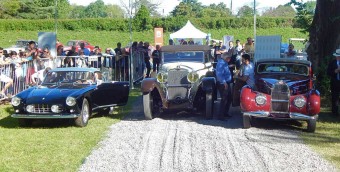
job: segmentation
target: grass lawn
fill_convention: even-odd
[[[0,171],[42,171],[46,172],[53,171],[76,171],[82,163],[85,158],[103,137],[107,132],[109,126],[120,121],[121,118],[132,108],[132,104],[140,94],[140,90],[131,90],[128,105],[123,107],[118,108],[117,113],[106,116],[95,116],[91,118],[86,128],[79,128],[74,126],[73,123],[66,121],[43,121],[41,124],[37,123],[30,128],[20,128],[16,119],[9,117],[13,112],[11,105],[0,105]]]
[[[316,131],[317,132],[313,133],[301,132],[301,135],[305,143],[311,147],[314,150],[326,159],[333,163],[339,170],[340,168],[340,118],[333,117],[329,109],[322,109],[322,111],[319,115],[319,121],[318,119]]]

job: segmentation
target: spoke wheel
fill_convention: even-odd
[[[87,99],[86,98],[83,100],[82,109],[80,114],[75,120],[75,125],[79,127],[85,127],[87,125],[90,115],[91,115],[90,108],[89,104]]]

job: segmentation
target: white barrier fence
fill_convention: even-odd
[[[100,56],[96,55],[92,56],[58,56],[54,58],[46,59],[37,59],[29,61],[24,61],[20,60],[12,61],[10,64],[0,65],[0,90],[5,94],[1,96],[4,97],[4,95],[9,97],[13,96],[27,88],[38,83],[43,79],[44,75],[44,70],[48,67],[52,69],[54,68],[69,67],[82,67],[97,68],[101,70],[106,78],[106,80],[123,81],[130,81],[130,83],[135,83],[144,78],[145,69],[144,56],[142,52],[134,51],[131,57],[127,55],[125,56],[122,55],[120,56],[109,55],[105,54]]]

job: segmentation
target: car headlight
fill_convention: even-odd
[[[76,103],[76,99],[73,97],[67,97],[66,102],[67,105],[70,106],[74,106]]]
[[[11,100],[11,104],[14,106],[19,106],[21,102],[21,99],[17,97],[13,97]]]
[[[305,106],[306,102],[305,98],[301,96],[297,97],[296,97],[293,102],[296,107],[301,108],[304,106]]]
[[[261,94],[257,94],[255,98],[256,103],[259,105],[264,105],[266,103],[267,99],[265,95]]]
[[[195,72],[190,72],[187,76],[187,80],[191,83],[195,83],[199,78],[199,75]]]
[[[34,112],[34,105],[27,105],[26,107],[26,111],[30,113]]]
[[[51,111],[55,113],[60,113],[59,106],[57,105],[52,105],[51,107]]]
[[[163,83],[167,82],[168,75],[165,73],[161,72],[157,74],[157,78],[158,82]]]

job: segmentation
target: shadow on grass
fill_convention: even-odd
[[[340,117],[336,117],[331,114],[331,112],[326,111],[319,113],[319,120],[318,118],[319,125],[317,122],[317,128],[315,133],[304,133],[303,136],[306,142],[315,145],[322,143],[328,144],[333,143],[340,143],[340,127],[337,125],[340,125]]]

